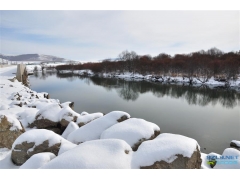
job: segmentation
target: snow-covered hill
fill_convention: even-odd
[[[69,61],[63,58],[58,57],[50,55],[36,54],[25,54],[13,56],[9,55],[6,55],[0,54],[0,60],[3,59],[11,61],[44,61],[48,62],[51,61],[56,62]]]

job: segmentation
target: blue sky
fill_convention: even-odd
[[[14,55],[30,53],[35,53],[59,56],[68,59],[84,61],[95,61],[107,58],[115,58],[124,50],[134,51],[139,55],[148,54],[155,56],[163,52],[173,55],[179,53],[187,53],[203,49],[206,50],[212,47],[216,47],[226,52],[239,50],[239,28],[240,24],[239,11],[140,11],[83,11],[0,11],[0,53],[5,54]]]

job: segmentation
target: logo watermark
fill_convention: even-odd
[[[208,164],[212,167],[216,165],[216,163],[218,164],[222,164],[229,165],[238,164],[238,162],[239,156],[207,156],[207,161],[208,159],[207,164]]]

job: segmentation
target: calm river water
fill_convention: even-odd
[[[232,139],[240,140],[240,94],[235,91],[231,91],[212,89],[205,87],[193,87],[178,85],[164,85],[160,83],[156,83],[144,81],[134,81],[117,79],[101,78],[93,77],[89,78],[85,78],[77,76],[65,75],[58,75],[53,72],[46,72],[44,73],[39,73],[29,76],[30,84],[30,88],[38,92],[48,92],[51,98],[58,99],[62,102],[71,101],[75,102],[74,110],[79,113],[86,111],[89,113],[100,112],[107,113],[115,110],[126,111],[133,117],[141,118],[159,125],[162,133],[168,133],[181,134],[196,139],[201,147],[201,151],[205,153],[215,152],[221,154],[225,148],[228,148]]]

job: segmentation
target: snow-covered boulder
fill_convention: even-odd
[[[84,111],[83,112],[82,111],[80,115],[83,116],[89,114],[88,112]]]
[[[33,101],[32,99],[30,103],[28,103],[28,107],[36,108],[40,110],[45,108],[47,106],[53,104],[59,104],[59,100],[57,99],[34,99]]]
[[[81,115],[72,110],[69,106],[65,106],[64,109],[63,107],[59,113],[59,118],[62,129],[65,129],[71,121],[76,122],[77,118]]]
[[[33,108],[26,108],[25,110],[20,112],[21,113],[16,114],[18,115],[18,118],[21,123],[27,132],[27,130],[28,126],[34,122],[36,114],[37,114],[38,110],[39,109]]]
[[[50,152],[56,155],[58,154],[61,144],[66,142],[66,140],[59,135],[51,131],[43,129],[34,129],[26,132],[19,136],[15,141],[12,146],[12,155],[11,153],[12,161],[17,165],[21,165],[27,161],[32,155],[42,152]]]
[[[160,135],[152,140],[143,142],[139,147],[137,151],[133,153],[132,162],[132,168],[137,168],[158,169],[183,169],[188,168],[186,169],[200,168],[202,160],[201,159],[201,155],[199,150],[200,148],[196,140],[180,135],[165,133]]]
[[[96,140],[90,141],[83,143],[72,149],[62,154],[40,168],[49,169],[131,169],[131,164],[132,152],[131,148],[125,141],[116,139],[105,139],[103,140]]]
[[[80,127],[94,120],[103,116],[103,113],[98,112],[100,113],[95,113],[83,115],[78,117],[76,122],[78,125]]]
[[[61,111],[61,107],[56,103],[52,103],[40,109],[37,113],[34,121],[30,124],[29,125],[30,128],[37,127],[35,128],[41,129],[45,128],[45,129],[54,127],[58,127],[57,126],[59,122],[59,112]]]
[[[120,111],[113,111],[101,117],[81,127],[75,131],[69,134],[68,138],[66,139],[76,144],[78,144],[86,141],[100,139],[100,137],[103,131],[117,123],[127,119],[131,117],[130,116],[128,113]]]
[[[240,150],[240,141],[236,140],[232,140],[230,144],[230,147],[232,147],[238,150]]]
[[[73,111],[74,107],[74,102],[66,101],[68,102],[65,102],[61,104],[60,104],[62,108],[66,107],[70,107]]]
[[[66,139],[67,139],[68,135],[74,131],[80,128],[79,127],[75,122],[70,122],[67,127],[64,131],[62,135],[61,136]]]
[[[56,155],[52,153],[46,152],[42,152],[44,153],[39,153],[32,156],[22,165],[21,165],[19,169],[37,169],[48,163],[50,161],[56,157]]]
[[[155,124],[142,119],[132,118],[128,119],[128,120],[121,123],[116,124],[104,131],[101,135],[101,139],[121,139],[125,141],[132,147],[133,151],[136,151],[141,143],[147,140],[149,140],[153,139],[160,134],[160,128]]]
[[[234,148],[229,148],[225,149],[220,159],[218,159],[216,165],[215,164],[214,169],[240,169],[240,151]]]
[[[84,111],[79,115],[83,116],[89,114],[88,112]]]
[[[0,148],[6,148],[11,149],[12,147],[13,142],[23,133],[25,132],[25,131],[21,124],[19,120],[18,120],[14,117],[9,115],[5,116],[7,115],[0,114]]]

